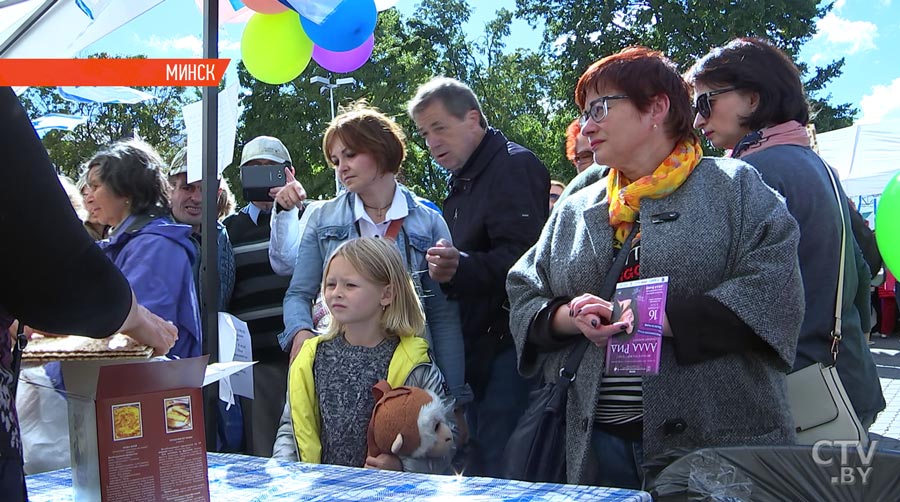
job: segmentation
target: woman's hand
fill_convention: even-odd
[[[377,469],[397,471],[404,471],[399,457],[389,453],[382,453],[375,457],[367,456],[364,467],[371,469]]]
[[[569,314],[576,328],[587,338],[598,347],[603,347],[607,344],[610,337],[630,328],[631,322],[620,321],[610,324],[613,313],[613,306],[611,302],[590,294],[585,294],[571,300],[568,305]]]
[[[629,324],[625,331],[627,334],[631,334],[634,330],[634,312],[631,299],[626,299],[619,302],[621,309],[621,314],[617,322],[624,322]]]
[[[177,341],[178,335],[177,327],[172,323],[161,318],[136,302],[136,298],[132,294],[132,307],[125,322],[118,331],[129,336],[138,342],[153,348],[153,356],[165,355]]]

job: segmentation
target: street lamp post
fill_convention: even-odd
[[[320,94],[325,94],[326,90],[328,91],[330,104],[331,119],[334,120],[336,113],[334,99],[334,89],[342,85],[353,85],[357,83],[355,79],[351,77],[339,78],[332,83],[329,78],[318,76],[314,76],[309,79],[311,84],[321,84]],[[337,170],[335,170],[335,195],[340,194],[342,189]]]
[[[327,90],[329,94],[330,105],[331,109],[331,118],[334,119],[336,114],[334,100],[334,89],[342,85],[353,85],[357,83],[355,79],[351,77],[339,78],[332,83],[329,78],[318,76],[310,77],[310,83],[315,84],[321,84],[320,93],[324,94]]]

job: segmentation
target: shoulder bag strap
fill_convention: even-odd
[[[844,270],[846,258],[846,223],[843,212],[842,198],[835,178],[831,168],[823,161],[826,171],[828,174],[837,200],[839,212],[841,220],[841,241],[840,250],[839,271],[836,295],[834,320],[834,327],[831,334],[832,340],[831,352],[833,360],[835,363],[839,350],[839,345],[842,338],[841,324],[842,320],[841,316],[844,279]]]
[[[634,237],[638,231],[640,226],[640,222],[635,222],[630,232],[626,238],[611,267],[605,277],[600,289],[599,293],[601,297],[608,300],[612,299],[618,279],[619,275],[623,269],[628,256],[632,248],[632,242]],[[561,368],[559,376],[559,385],[568,386],[575,378],[577,369],[590,342],[585,337],[572,351],[569,355],[563,368]]]
[[[24,333],[24,322],[19,320],[16,338],[13,344],[12,363],[11,367],[12,375],[11,395],[14,403],[16,396],[22,357],[22,352],[29,341]]]
[[[405,218],[400,218],[391,221],[385,233],[384,234],[384,238],[395,241],[399,234],[402,227],[403,222]]]

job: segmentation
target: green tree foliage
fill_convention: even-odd
[[[665,52],[684,70],[712,47],[720,45],[739,35],[767,36],[796,59],[801,46],[814,34],[815,22],[830,9],[830,4],[819,8],[817,0],[763,0],[759,2],[735,2],[731,0],[517,0],[515,13],[501,8],[483,30],[466,30],[472,9],[466,0],[421,0],[412,16],[405,17],[395,8],[379,13],[373,55],[363,67],[351,74],[359,84],[333,89],[337,110],[361,98],[396,119],[408,136],[408,156],[402,167],[401,180],[417,193],[440,204],[446,194],[448,173],[433,162],[405,108],[418,86],[437,74],[453,77],[469,84],[480,98],[489,123],[532,151],[546,164],[553,178],[568,181],[575,173],[564,154],[565,128],[578,113],[571,98],[576,80],[591,62],[631,44],[643,44]],[[297,79],[277,87],[257,81],[238,63],[242,110],[234,159],[239,159],[242,145],[259,134],[279,137],[290,150],[298,177],[312,197],[328,198],[335,194],[334,176],[321,149],[322,135],[332,118],[328,92],[308,81],[313,75],[340,79],[313,62]],[[90,116],[90,121],[73,132],[52,131],[43,138],[52,158],[67,174],[76,174],[80,163],[114,140],[133,134],[134,130],[167,157],[185,141],[180,111],[185,102],[198,100],[196,91],[173,88],[145,88],[160,99],[139,105],[81,105],[63,101],[52,89],[32,88],[24,99],[33,117],[53,112]],[[833,104],[825,85],[841,74],[843,59],[812,70],[801,66],[819,133],[850,124],[857,111],[848,104]],[[512,20],[522,17],[536,27],[544,25],[543,41],[539,51],[506,48]],[[225,171],[240,200],[237,161]]]
[[[496,19],[487,24],[483,35],[471,39],[463,29],[470,16],[470,5],[464,0],[423,0],[411,18],[406,19],[395,8],[380,13],[375,35],[376,45],[369,62],[351,75],[360,83],[355,87],[343,86],[335,89],[335,102],[344,105],[361,98],[394,118],[408,134],[408,154],[401,173],[402,181],[420,195],[438,203],[446,196],[448,173],[434,163],[406,112],[406,105],[420,84],[437,75],[453,77],[469,84],[480,98],[489,123],[505,132],[509,138],[530,148],[551,167],[556,162],[558,172],[573,170],[564,158],[561,131],[566,126],[548,119],[553,109],[546,90],[552,85],[546,59],[539,54],[523,50],[506,53],[505,42],[513,16],[509,11],[500,11]],[[241,100],[245,110],[239,137],[242,143],[260,134],[274,135],[285,141],[298,167],[298,176],[310,195],[328,197],[334,194],[333,174],[326,166],[321,149],[321,138],[330,118],[327,95],[320,97],[318,84],[308,84],[310,76],[319,75],[337,79],[312,61],[300,77],[283,86],[271,86],[257,82],[242,68],[238,69],[241,85],[251,91]]]
[[[188,101],[184,88],[172,87],[136,87],[145,92],[154,95],[157,99],[137,104],[117,104],[75,103],[62,98],[54,87],[31,87],[20,97],[30,117],[37,118],[48,113],[59,113],[84,116],[90,120],[73,131],[52,130],[43,137],[43,144],[47,149],[51,160],[61,172],[75,179],[80,175],[81,165],[102,149],[120,139],[136,135],[156,148],[167,161],[185,143],[184,126],[181,110]],[[104,53],[93,57],[107,57]]]
[[[568,103],[566,113],[575,114],[572,95],[577,79],[591,63],[630,45],[644,45],[661,51],[671,58],[684,71],[711,48],[741,36],[758,36],[767,38],[796,59],[801,47],[815,33],[815,21],[830,11],[831,3],[820,7],[818,0],[763,0],[756,2],[737,2],[730,0],[517,0],[517,14],[536,26],[543,23],[545,28],[542,50],[556,70],[551,91],[554,99]],[[849,125],[856,111],[849,104],[829,105],[830,95],[820,96],[824,84],[839,75],[844,60],[838,60],[816,71],[805,83],[814,111],[818,111],[816,122],[820,132]]]

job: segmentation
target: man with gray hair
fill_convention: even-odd
[[[443,213],[451,232],[453,245],[443,240],[428,250],[429,274],[451,298],[459,301],[466,352],[466,375],[476,397],[466,414],[473,442],[466,474],[500,477],[500,460],[507,441],[526,405],[530,384],[518,375],[516,354],[509,328],[509,307],[505,284],[508,270],[536,241],[548,216],[550,179],[546,168],[530,150],[508,140],[500,131],[490,127],[474,93],[467,85],[454,79],[438,77],[422,85],[408,105],[408,111],[434,160],[451,173],[449,194],[444,202]]]

